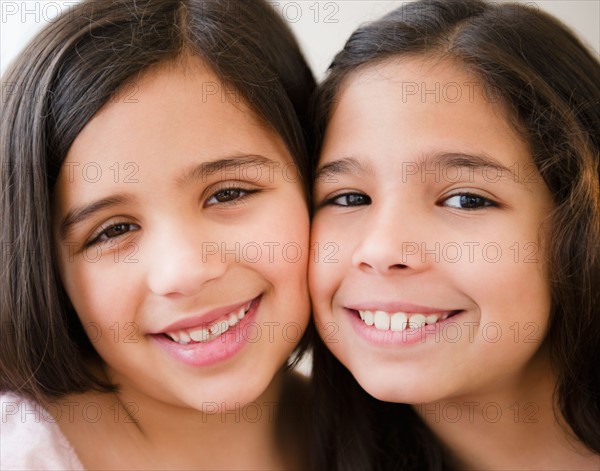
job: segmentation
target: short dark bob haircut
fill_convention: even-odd
[[[340,87],[356,72],[387,60],[408,57],[448,58],[459,63],[500,94],[500,101],[507,109],[512,126],[530,145],[534,162],[554,198],[555,210],[550,216],[550,234],[548,258],[552,304],[547,342],[557,379],[555,397],[558,410],[579,440],[591,450],[600,453],[600,133],[600,65],[597,58],[559,21],[538,9],[524,5],[473,0],[423,0],[406,4],[380,19],[356,30],[335,58],[315,100],[317,147],[322,139]],[[379,402],[363,392],[345,367],[330,353],[321,341],[315,347],[314,370],[318,409],[315,424],[320,453],[315,467],[331,470],[407,469],[451,469],[451,458],[409,405]]]
[[[262,121],[282,138],[300,172],[308,198],[310,128],[307,121],[307,107],[316,83],[290,30],[271,5],[262,0],[88,0],[77,5],[55,20],[30,43],[3,78],[0,132],[0,212],[1,216],[0,243],[2,249],[0,295],[0,391],[10,390],[40,401],[90,389],[110,390],[113,386],[100,383],[85,367],[86,355],[96,355],[64,292],[54,260],[51,225],[51,200],[55,183],[62,164],[73,141],[96,112],[108,102],[120,88],[150,67],[174,61],[191,54],[200,58],[224,84],[236,91]]]

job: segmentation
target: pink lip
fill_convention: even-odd
[[[254,299],[215,309],[198,316],[188,317],[175,322],[155,332],[150,332],[150,334],[160,334],[170,332],[174,332],[210,324],[231,312],[238,310],[252,301],[256,301],[256,297]]]
[[[178,362],[194,367],[204,367],[213,365],[231,358],[243,349],[246,344],[250,342],[255,343],[256,325],[255,321],[262,297],[258,297],[252,303],[250,308],[242,320],[222,335],[206,343],[201,342],[185,344],[176,343],[160,333],[148,336],[152,341]],[[239,307],[247,304],[242,302]],[[176,328],[179,324],[173,324]],[[211,311],[211,315],[216,311]]]
[[[407,314],[415,313],[430,314],[445,313],[453,311],[453,309],[448,309],[427,307],[414,304],[401,302],[365,302],[363,303],[357,303],[345,307],[348,309],[356,311],[362,310],[375,311],[382,311],[390,313],[400,312],[409,313]]]

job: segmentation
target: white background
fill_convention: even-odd
[[[318,79],[322,77],[336,52],[341,48],[353,30],[361,23],[376,19],[405,2],[398,0],[338,0],[334,1],[324,0],[271,0],[272,5],[279,10],[295,32],[310,64]],[[19,0],[0,0],[1,9],[0,28],[0,69],[3,74],[10,62],[35,33],[59,14],[72,8],[79,1]],[[522,0],[518,2],[532,5],[552,13],[573,29],[598,54],[600,50],[600,0],[548,0],[528,1]]]

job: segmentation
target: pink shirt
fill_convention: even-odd
[[[0,434],[0,470],[80,470],[84,469],[71,445],[61,432],[54,418],[43,408],[38,404],[12,393],[1,393],[0,398],[1,413]]]

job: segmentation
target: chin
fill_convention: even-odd
[[[360,386],[370,395],[376,399],[381,401],[393,403],[417,404],[433,402],[441,399],[440,390],[430,381],[426,381],[426,385],[418,382],[402,379],[402,373],[396,371],[374,376],[366,371],[364,375],[355,375],[355,378]],[[395,376],[395,380],[391,381],[389,380]]]

